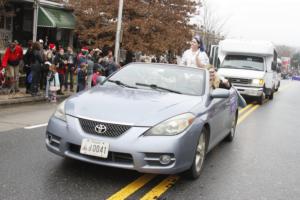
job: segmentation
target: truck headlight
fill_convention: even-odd
[[[66,122],[65,107],[65,102],[67,101],[63,101],[58,107],[54,114],[55,117],[61,120]]]
[[[263,86],[264,84],[264,79],[253,79],[252,82],[255,86],[256,85]]]
[[[153,127],[144,134],[148,136],[150,135],[153,136],[171,136],[176,135],[182,132],[188,128],[192,123],[194,121],[195,117],[193,114],[189,113],[185,113],[171,118]]]

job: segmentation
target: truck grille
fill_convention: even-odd
[[[250,79],[234,78],[227,78],[231,83],[236,84],[251,84],[252,82],[252,80]]]
[[[85,119],[79,119],[80,123],[82,128],[86,133],[96,135],[110,137],[117,137],[121,135],[127,131],[131,128],[131,126],[125,125],[115,124],[107,123],[96,121],[89,120]],[[101,129],[97,128],[97,126],[102,128]]]

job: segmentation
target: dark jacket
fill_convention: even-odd
[[[41,54],[40,51],[36,50],[33,50],[32,55],[30,60],[31,62],[31,70],[40,71],[41,69],[41,64],[43,63],[43,59]]]

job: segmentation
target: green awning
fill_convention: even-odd
[[[52,8],[45,7],[41,7],[39,8],[38,21],[38,26],[41,27],[59,28],[70,29],[75,29],[75,27],[76,23],[75,18],[71,11],[64,10]]]

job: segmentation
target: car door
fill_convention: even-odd
[[[228,99],[220,99],[216,98],[211,100],[211,102],[209,106],[209,120],[211,132],[210,144],[213,146],[217,144],[218,142],[224,138],[224,136],[228,130],[227,126],[229,119],[227,119],[229,114],[229,104]]]

